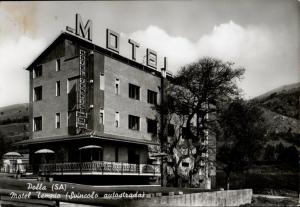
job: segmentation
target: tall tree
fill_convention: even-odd
[[[213,122],[215,121],[214,116],[209,116],[219,111],[221,106],[224,101],[239,95],[239,90],[236,84],[236,80],[241,78],[244,72],[244,68],[233,68],[233,63],[223,61],[209,57],[205,57],[195,62],[181,68],[177,75],[169,83],[166,92],[167,101],[159,108],[160,112],[167,117],[171,114],[178,116],[180,120],[184,121],[182,133],[176,138],[171,139],[166,136],[167,127],[163,128],[160,138],[163,147],[162,150],[170,154],[174,157],[177,157],[176,166],[178,166],[183,159],[190,157],[193,163],[190,170],[191,177],[198,174],[203,167],[202,163],[207,161],[207,157],[203,156],[208,150],[206,139],[207,139],[207,133],[211,128]],[[184,153],[178,153],[182,148],[186,149]],[[167,125],[168,119],[164,118],[164,125]],[[169,121],[173,121],[170,117]],[[180,141],[181,138],[185,141]],[[178,143],[184,143],[183,145]]]
[[[217,158],[219,162],[219,167],[225,172],[227,180],[227,190],[230,186],[230,177],[233,172],[243,172],[251,167],[255,162],[259,158],[261,150],[265,141],[266,127],[263,116],[262,117],[263,112],[259,108],[248,103],[240,99],[236,99],[227,106],[220,114],[220,125],[223,131],[222,137],[224,142],[224,144],[218,149]]]

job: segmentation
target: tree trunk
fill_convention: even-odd
[[[192,187],[192,180],[193,176],[191,170],[189,172],[189,187]]]
[[[164,161],[162,167],[163,167],[162,171],[163,175],[162,180],[163,178],[162,182],[162,186],[165,187],[166,187],[168,182],[167,178],[168,174],[167,163],[165,162]]]
[[[174,172],[174,187],[178,187],[179,185],[179,177],[177,167],[176,168]]]
[[[230,175],[227,175],[227,180],[226,178],[227,183],[226,190],[229,190],[230,188]]]

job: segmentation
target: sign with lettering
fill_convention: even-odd
[[[67,26],[66,29],[67,31],[75,34],[80,37],[92,42],[92,22],[93,21],[89,20],[84,24],[80,15],[81,14],[76,14],[76,20],[75,29],[72,28]],[[106,29],[106,48],[118,54],[119,54],[120,48],[120,34],[110,29]],[[152,68],[155,69],[157,68],[157,52],[149,48],[147,48],[146,53],[146,60],[145,62],[147,66]],[[131,52],[131,59],[135,61],[136,61],[136,51],[140,46],[140,44],[129,38],[128,42],[131,46],[132,47]],[[165,56],[164,61],[167,61],[167,58]],[[164,63],[165,67],[168,64]],[[164,68],[165,71],[168,68]]]
[[[86,99],[87,93],[87,77],[86,58],[86,51],[82,50],[80,50],[79,53],[79,84],[78,99],[77,104],[78,102],[78,108],[77,106],[78,111],[76,111],[76,128],[81,129],[87,129],[87,118],[86,107],[87,97]]]
[[[75,29],[72,28],[67,26],[66,29],[68,31],[72,33],[75,33],[76,35],[86,39],[90,41],[92,41],[92,21],[90,20],[89,19],[85,25],[84,25],[81,17],[80,14],[76,14],[76,18]]]

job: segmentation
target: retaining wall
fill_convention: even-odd
[[[195,193],[179,195],[147,198],[147,199],[131,201],[129,206],[144,206],[142,207],[151,206],[190,206],[239,206],[244,204],[251,203],[252,195],[252,189],[244,189],[240,190],[217,191],[211,192]]]

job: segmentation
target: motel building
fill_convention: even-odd
[[[22,148],[29,149],[29,164],[26,170],[27,174],[46,176],[52,177],[57,180],[79,183],[108,185],[115,184],[160,184],[161,170],[158,136],[161,123],[155,105],[163,104],[164,96],[164,82],[172,80],[172,74],[167,71],[167,59],[164,57],[164,68],[157,69],[157,53],[148,47],[145,52],[145,62],[141,63],[136,61],[136,52],[140,45],[132,39],[127,40],[131,51],[131,59],[120,55],[120,34],[109,29],[106,30],[106,49],[92,43],[92,21],[88,20],[84,25],[80,15],[76,13],[76,20],[75,29],[66,26],[66,32],[62,32],[27,68],[30,82],[30,102],[29,107],[31,134],[30,139],[16,143]],[[202,177],[206,180],[204,188],[211,188],[210,176],[215,177],[215,169],[210,174],[207,167],[202,173]],[[168,136],[173,136],[174,127],[171,123],[168,127]],[[190,167],[188,161],[183,162],[181,167],[183,171]]]
[[[165,68],[157,70],[157,53],[149,48],[146,52],[147,58],[146,64],[137,63],[135,54],[139,44],[130,39],[128,43],[132,48],[132,58],[127,58],[119,55],[119,34],[111,30],[107,29],[106,49],[92,43],[92,25],[90,20],[84,25],[79,14],[76,14],[76,29],[67,27],[67,31],[60,34],[27,68],[30,79],[30,124],[32,131],[30,139],[17,143],[28,148],[30,161],[27,171],[37,174],[50,176],[57,180],[106,184],[144,184],[159,183],[160,175],[160,166],[158,161],[151,157],[151,149],[159,147],[157,138],[158,130],[157,112],[153,107],[161,101],[163,80],[172,77]]]

